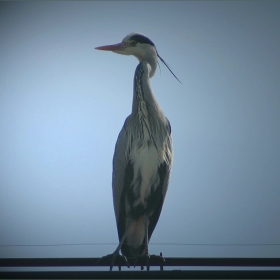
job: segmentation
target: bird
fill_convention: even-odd
[[[113,159],[112,189],[114,209],[118,233],[119,244],[113,254],[107,255],[112,258],[110,270],[112,270],[116,257],[120,257],[120,250],[128,265],[126,258],[131,257],[137,258],[144,256],[149,258],[148,244],[160,216],[168,188],[173,158],[173,149],[170,122],[165,116],[151,88],[150,79],[155,75],[159,58],[167,67],[179,82],[179,80],[158,53],[155,45],[147,36],[134,32],[129,34],[118,44],[96,47],[97,50],[110,51],[118,54],[135,56],[139,62],[136,68],[134,76],[132,109],[131,113],[126,119],[117,139]]]

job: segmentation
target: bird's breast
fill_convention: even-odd
[[[131,183],[129,184],[130,202],[130,206],[133,212],[133,207],[139,215],[147,206],[149,199],[155,190],[159,187],[160,181],[159,168],[164,161],[166,134],[165,128],[161,118],[156,115],[152,115],[150,111],[152,106],[148,104],[139,95],[138,104],[138,109],[137,114],[134,115],[135,120],[134,125],[129,132],[129,142],[128,140],[129,148],[126,150],[129,151],[128,158],[132,165],[133,174]]]
[[[151,141],[145,141],[142,145],[138,151],[132,155],[133,169],[133,175],[134,173],[133,181],[131,186],[135,195],[135,199],[133,205],[135,207],[140,204],[146,207],[147,199],[150,195],[153,189],[157,186],[156,182],[158,181],[158,169],[160,162],[158,152],[156,148]]]

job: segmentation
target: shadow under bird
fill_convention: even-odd
[[[128,263],[126,257],[134,257],[137,259],[141,257],[145,257],[149,260],[148,244],[159,218],[162,209],[168,186],[171,169],[173,154],[172,148],[171,127],[169,122],[159,105],[152,91],[150,84],[150,80],[155,74],[159,58],[167,67],[180,83],[178,79],[164,61],[158,54],[155,45],[150,39],[143,35],[138,33],[131,33],[124,38],[121,43],[97,47],[97,50],[111,51],[123,55],[134,55],[139,61],[135,71],[134,80],[132,112],[126,119],[122,129],[119,134],[116,144],[113,160],[113,169],[112,184],[114,208],[118,232],[119,244],[114,253],[102,258],[111,258],[110,270],[111,270],[117,257],[124,258],[127,265]],[[123,256],[119,255],[120,249]]]

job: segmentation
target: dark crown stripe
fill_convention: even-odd
[[[143,35],[137,34],[133,35],[130,38],[130,40],[133,40],[140,43],[144,43],[149,44],[153,46],[155,46],[153,42],[150,39]]]

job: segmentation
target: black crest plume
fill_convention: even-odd
[[[147,37],[141,34],[133,34],[130,38],[130,40],[134,40],[140,43],[144,43],[149,44],[155,47],[155,44]],[[168,65],[162,58],[158,53],[156,49],[156,52],[158,57],[162,62],[168,69],[177,80],[182,84],[181,82],[173,72]]]
[[[173,72],[168,65],[162,58],[158,53],[157,51],[157,55],[158,57],[162,62],[168,69],[177,80],[182,84],[181,82]]]

